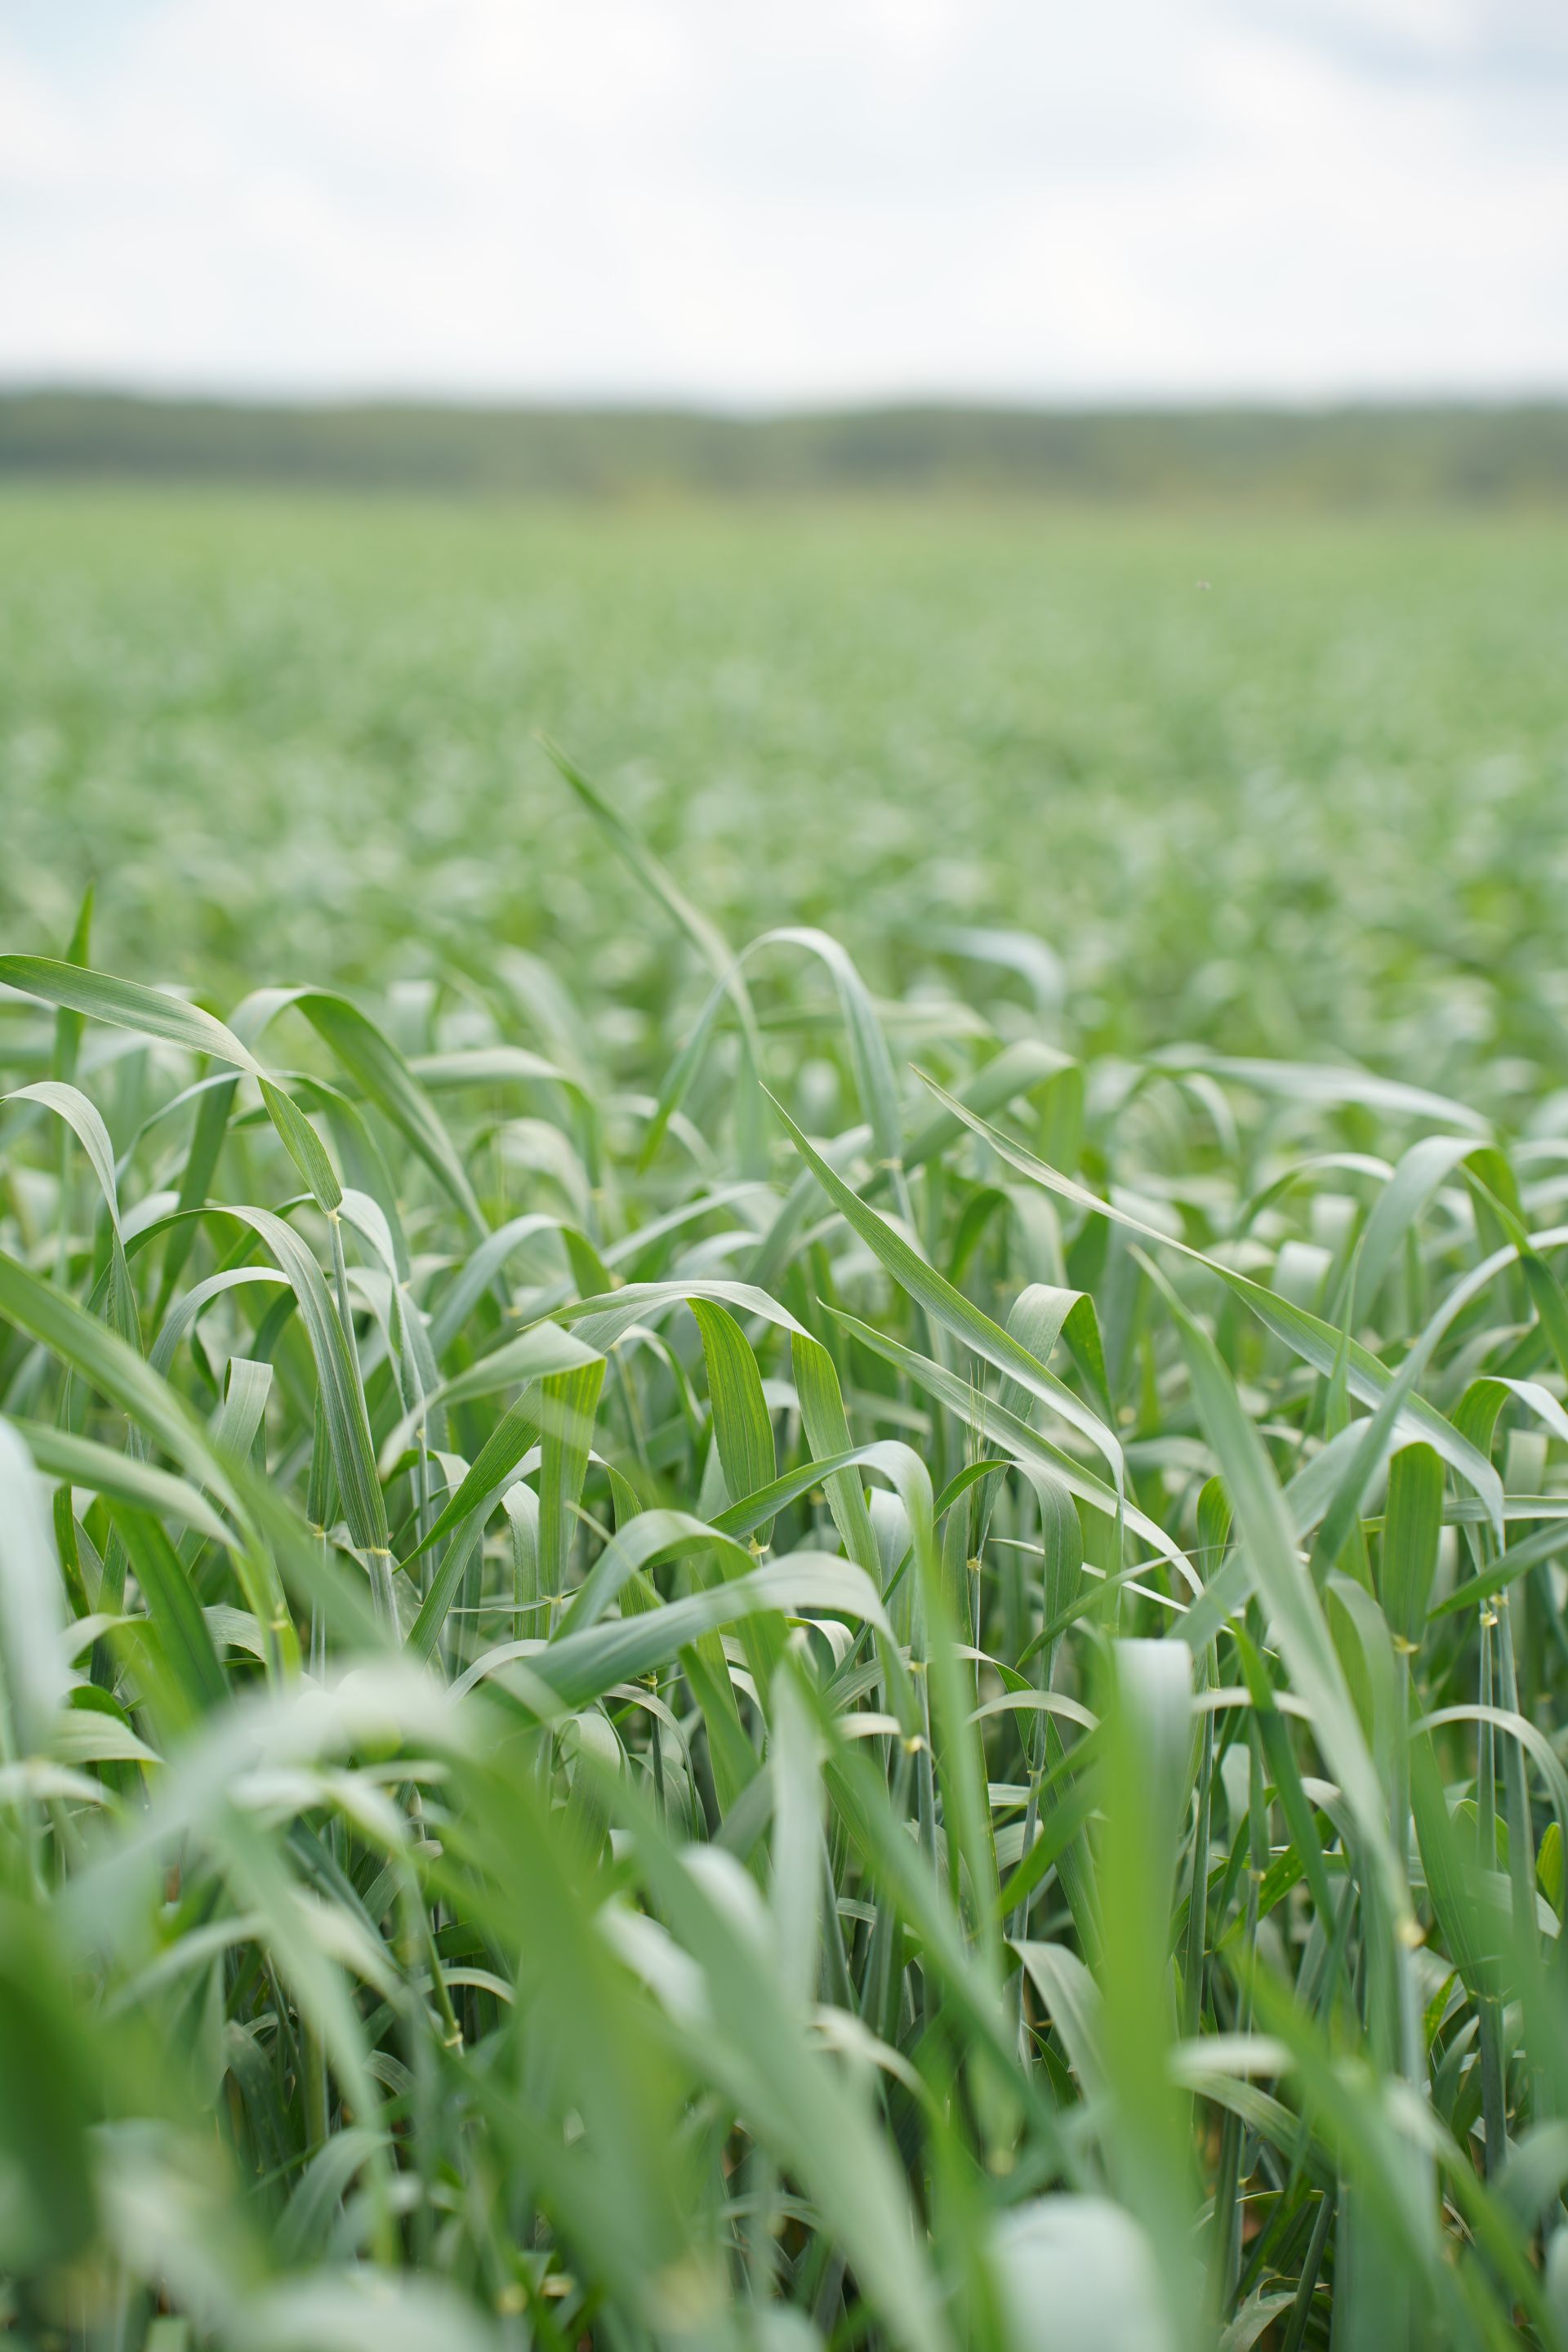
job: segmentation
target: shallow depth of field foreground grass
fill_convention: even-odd
[[[934,936],[940,842],[921,867],[926,932],[911,940],[857,886],[876,866],[849,808],[842,868],[822,791],[795,819],[845,935],[745,921],[746,874],[707,890],[702,850],[658,860],[626,809],[563,758],[531,801],[530,952],[504,945],[480,827],[470,917],[420,901],[417,846],[388,835],[405,940],[368,886],[376,840],[343,833],[350,945],[257,867],[249,927],[177,885],[202,844],[167,825],[169,929],[136,931],[102,842],[112,979],[86,908],[43,953],[0,961],[0,2320],[22,2344],[155,2352],[508,2347],[1046,2352],[1568,2344],[1568,1988],[1563,1958],[1568,1505],[1568,1135],[1547,961],[1557,879],[1546,718],[1510,768],[1480,759],[1497,709],[1471,717],[1473,760],[1405,759],[1409,812],[1434,778],[1454,856],[1342,795],[1319,835],[1318,898],[1291,900],[1289,841],[1233,826],[1225,873],[1265,877],[1185,1046],[1158,1045],[1158,974],[1224,914],[1151,787],[1149,841],[1188,893],[1150,940],[1139,835],[1097,820],[1136,903],[1104,898],[1092,1003],[1073,1000],[1094,935],[1083,872],[1063,879],[1065,969],[1016,931],[1052,935],[1052,873],[977,852],[962,929]],[[1373,844],[1400,920],[1376,937],[1329,883]],[[146,831],[123,887],[153,908],[162,838],[146,782],[115,817]],[[1292,977],[1344,1020],[1310,1061],[1287,1013]],[[148,986],[207,936],[213,967],[186,997]],[[280,858],[300,849],[278,764],[267,772]],[[81,836],[68,801],[26,818],[63,850]],[[1510,931],[1511,964],[1468,968],[1488,925]],[[753,844],[758,902],[783,883]]]

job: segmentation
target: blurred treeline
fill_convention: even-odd
[[[750,417],[679,410],[374,404],[293,405],[153,399],[118,394],[37,390],[0,394],[0,476],[124,478],[415,490],[468,495],[549,495],[606,498],[899,492],[1125,502],[1226,502],[1317,507],[1568,504],[1568,404],[1089,411],[919,406]]]

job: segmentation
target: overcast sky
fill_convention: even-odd
[[[1069,399],[1568,390],[1568,0],[0,0],[0,375],[239,391],[693,397],[739,405],[921,394]]]

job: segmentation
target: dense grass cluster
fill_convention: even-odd
[[[735,924],[747,886],[703,894],[564,759],[563,865],[527,875],[535,954],[417,898],[417,847],[396,844],[408,961],[355,873],[351,955],[307,905],[279,918],[281,963],[210,903],[180,902],[136,965],[166,969],[206,923],[220,980],[184,994],[105,975],[86,908],[53,954],[0,956],[0,2319],[24,2344],[141,2352],[421,2349],[1046,2352],[1568,2344],[1568,1991],[1563,1946],[1568,1550],[1568,1153],[1539,921],[1518,926],[1513,975],[1467,976],[1464,937],[1354,946],[1355,909],[1324,898],[1347,1027],[1396,1066],[1156,1045],[1149,942],[1109,899],[1100,1014],[1069,994],[1089,920],[1062,877],[1069,982],[1012,927],[1051,877],[1019,873],[941,943],[876,929],[879,994],[827,929]],[[1552,865],[1490,877],[1527,794],[1517,773],[1454,803],[1483,923],[1552,901]],[[1274,867],[1240,945],[1254,1044],[1286,1044],[1288,896]],[[868,913],[862,845],[832,886],[849,932]],[[1471,886],[1427,861],[1400,902]],[[1158,855],[1212,812],[1151,816]],[[362,986],[293,986],[314,955]],[[1188,927],[1221,922],[1191,874]]]

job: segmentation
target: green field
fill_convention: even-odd
[[[101,2352],[1133,2352],[1568,2347],[1568,1297],[1567,534],[1518,519],[1334,520],[940,507],[478,508],[33,489],[0,499],[0,2336]]]
[[[1020,926],[1062,958],[1074,1037],[1100,1051],[1203,1037],[1234,1051],[1347,1052],[1498,1086],[1488,1059],[1559,1051],[1552,1009],[1568,885],[1556,821],[1568,772],[1568,533],[1516,520],[1289,524],[905,509],[607,513],[14,493],[0,503],[0,913],[17,944],[58,944],[93,874],[104,956],[138,977],[237,992],[257,974],[383,984],[486,956],[499,939],[533,948],[593,997],[661,1003],[681,981],[632,883],[606,867],[531,740],[542,729],[572,749],[721,922],[823,921],[841,935],[879,993],[977,982],[931,952],[944,929]]]

